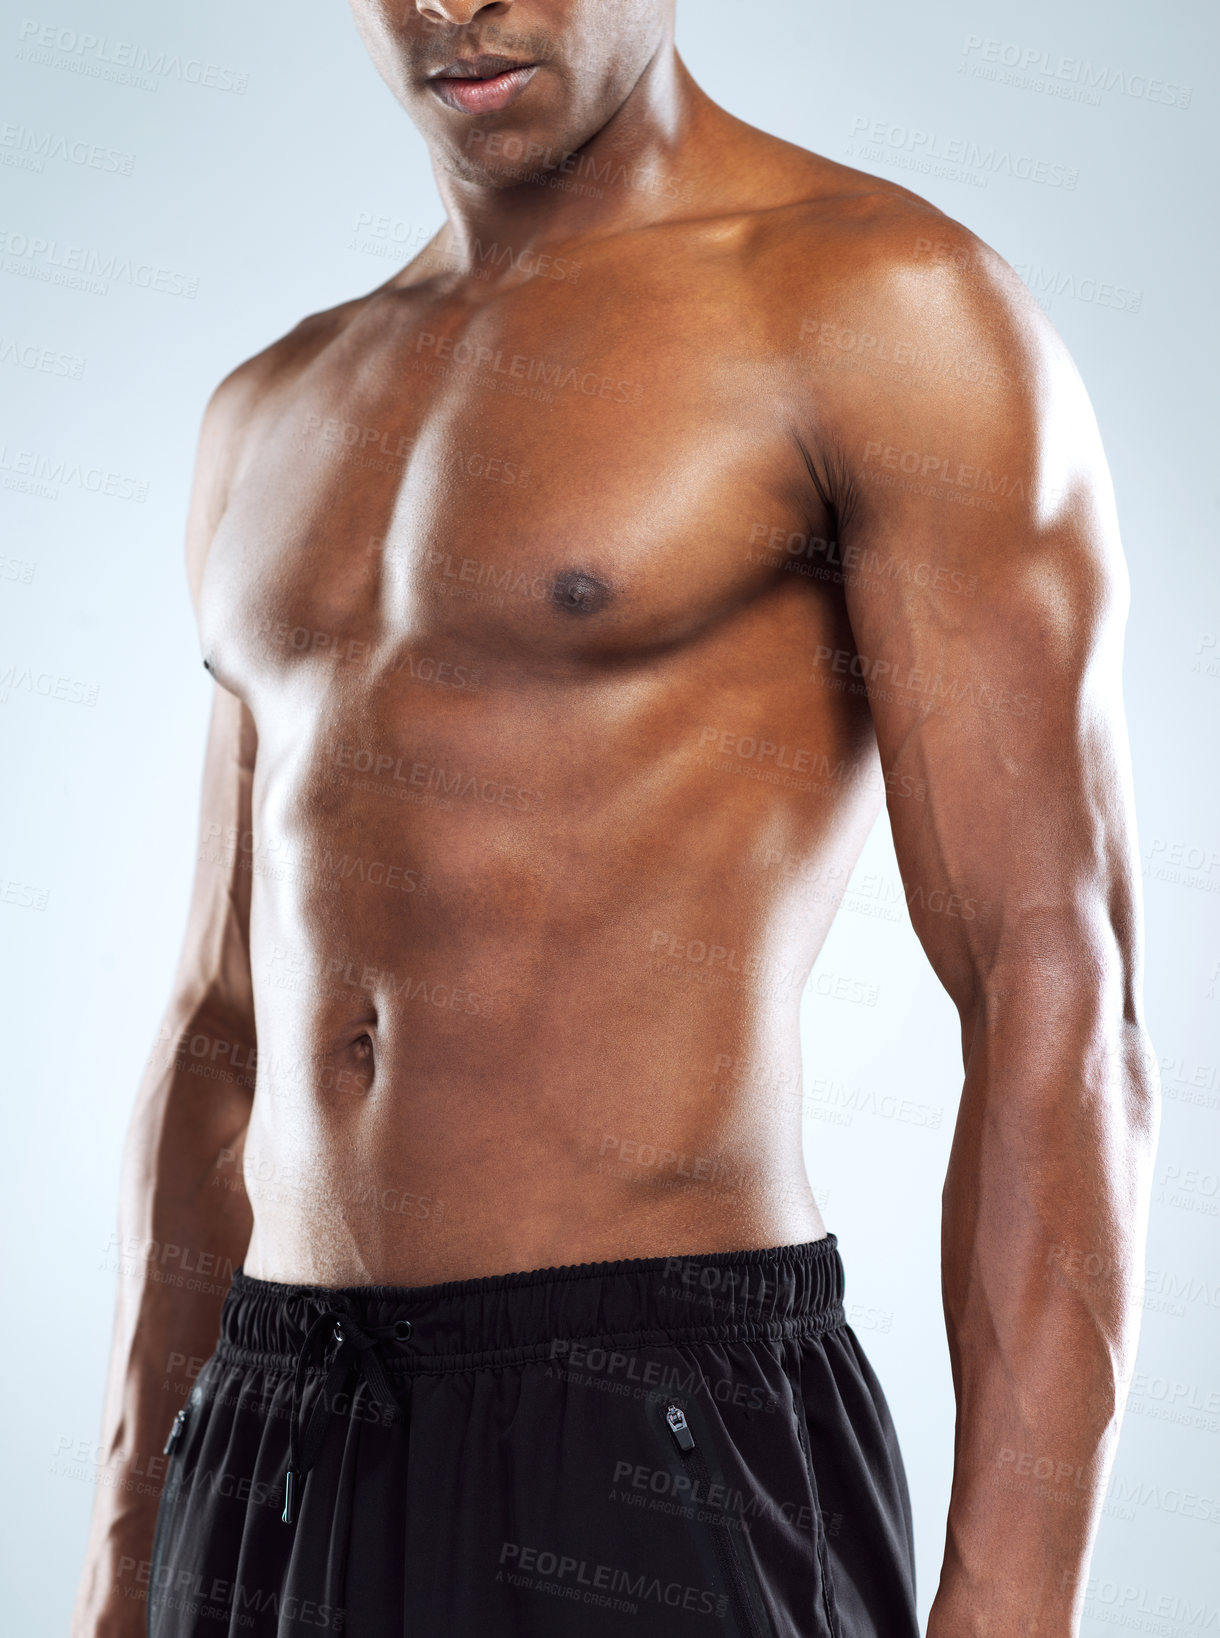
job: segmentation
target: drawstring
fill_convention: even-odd
[[[384,1326],[363,1326],[348,1309],[328,1307],[319,1312],[307,1330],[297,1357],[292,1390],[288,1469],[286,1477],[283,1522],[293,1524],[299,1497],[307,1475],[321,1453],[330,1419],[337,1415],[336,1397],[354,1364],[362,1371],[375,1401],[385,1405],[395,1421],[399,1418],[399,1408],[376,1347],[380,1340],[405,1341],[412,1331],[409,1319]],[[329,1326],[338,1345],[322,1389],[302,1430],[301,1421],[304,1384],[315,1343]]]

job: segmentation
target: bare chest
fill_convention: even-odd
[[[599,303],[596,292],[533,290],[475,307],[378,298],[257,411],[207,564],[200,609],[204,652],[215,675],[252,704],[264,693],[341,666],[371,679],[416,663],[468,668],[500,664],[545,671],[618,662],[682,644],[767,592],[774,572],[758,541],[803,524],[799,462],[772,399],[773,374],[750,346],[734,343],[729,311],[710,303]]]

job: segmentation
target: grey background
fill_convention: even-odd
[[[198,418],[215,381],[302,316],[380,283],[441,221],[423,145],[369,68],[341,0],[214,0],[205,8],[60,0],[0,14],[0,620],[0,727],[7,780],[0,863],[6,1082],[4,1378],[3,1627],[31,1638],[65,1630],[97,1471],[95,1445],[112,1298],[117,1163],[127,1112],[159,1021],[185,920],[207,699],[183,575],[181,535]],[[680,0],[680,45],[697,79],[733,112],[789,139],[904,182],[973,228],[1019,268],[1069,343],[1095,400],[1115,477],[1134,586],[1126,674],[1147,900],[1148,1010],[1166,1093],[1139,1370],[1096,1558],[1084,1630],[1201,1631],[1220,1587],[1220,1046],[1220,839],[1215,748],[1220,685],[1220,590],[1216,559],[1215,92],[1217,13],[1209,4],[998,3]],[[952,1401],[938,1301],[938,1209],[960,1078],[955,1017],[909,931],[884,821],[870,844],[818,969],[875,985],[875,1006],[807,996],[807,1165],[848,1264],[851,1314],[886,1386],[905,1446],[916,1510],[923,1608],[935,1590],[950,1469]],[[70,245],[116,259],[112,276],[77,289],[59,279]],[[124,41],[162,59],[143,85],[112,77]],[[886,1116],[891,1091],[943,1112],[938,1130]],[[973,149],[964,178],[933,157]],[[1087,63],[1049,81],[1036,64]],[[34,50],[42,28],[65,31],[51,49]],[[106,38],[82,51],[70,31]],[[53,473],[30,490],[31,462]]]

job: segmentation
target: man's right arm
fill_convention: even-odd
[[[145,1630],[149,1567],[158,1500],[167,1462],[161,1454],[172,1419],[188,1394],[191,1376],[214,1349],[229,1274],[247,1252],[252,1218],[242,1182],[241,1156],[252,1103],[256,1038],[249,955],[250,872],[243,869],[243,838],[249,834],[256,735],[250,712],[234,695],[217,685],[207,746],[196,874],[184,949],[154,1053],[140,1088],[125,1147],[118,1228],[119,1276],[115,1327],[103,1419],[101,1461],[87,1556],[73,1621],[73,1638],[141,1638]],[[234,428],[234,391],[221,388],[205,421],[188,534],[188,574],[196,597],[208,546],[223,507]]]

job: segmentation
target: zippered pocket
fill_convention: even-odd
[[[191,1403],[188,1399],[188,1403],[177,1411],[163,1449],[163,1455],[172,1458],[178,1448],[189,1421],[189,1414],[191,1407]]]
[[[711,1537],[715,1554],[726,1589],[734,1625],[734,1638],[775,1638],[759,1592],[743,1561],[731,1521],[726,1517],[708,1522],[703,1526]],[[701,1428],[698,1439],[688,1414],[689,1401],[676,1397],[662,1401],[662,1411],[668,1437],[693,1482],[692,1496],[710,1498],[714,1489],[714,1482],[708,1467],[705,1434]]]
[[[165,1489],[175,1492],[185,1477],[184,1465],[188,1462],[192,1465],[206,1420],[204,1414],[206,1403],[202,1375],[193,1387],[186,1401],[176,1413],[169,1428],[162,1454],[167,1458],[165,1474]]]
[[[154,1528],[145,1629],[148,1638],[155,1634],[159,1621],[160,1568],[174,1512],[182,1486],[182,1476],[179,1466],[184,1447],[184,1439],[196,1401],[196,1390],[174,1416],[162,1453],[168,1460]]]
[[[793,1410],[796,1423],[797,1437],[805,1464],[813,1501],[814,1521],[824,1615],[831,1638],[842,1638],[842,1634],[828,1560],[825,1523],[821,1508],[819,1493],[803,1405],[798,1384],[793,1384],[794,1402]]]

